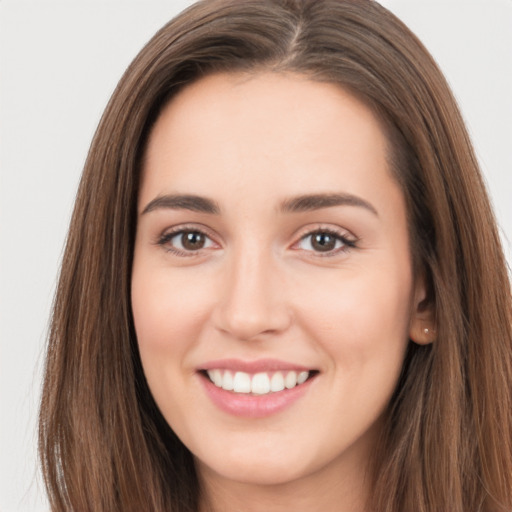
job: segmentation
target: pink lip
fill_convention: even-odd
[[[227,391],[214,385],[203,372],[199,370],[198,375],[207,395],[218,408],[227,413],[234,416],[249,418],[262,418],[276,414],[289,407],[307,393],[313,380],[317,380],[315,375],[304,383],[296,386],[294,388],[262,395],[254,395]],[[201,366],[201,370],[220,369],[225,369],[233,371],[241,371],[252,374],[264,371],[270,372],[275,371],[311,371],[306,367],[270,359],[247,362],[231,359],[211,361]]]
[[[198,370],[205,370],[218,369],[235,371],[240,371],[252,374],[260,372],[287,371],[295,371],[299,372],[304,371],[310,371],[313,369],[307,367],[274,359],[261,359],[253,361],[245,361],[238,359],[221,359],[219,360],[209,361],[199,367]]]

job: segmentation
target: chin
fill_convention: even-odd
[[[260,457],[259,460],[234,460],[226,461],[222,464],[215,463],[210,466],[201,461],[196,461],[202,472],[206,475],[213,473],[226,480],[243,484],[262,486],[271,486],[288,484],[303,477],[308,473],[307,468],[294,466],[286,461],[273,460],[269,457]]]

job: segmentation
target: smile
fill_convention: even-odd
[[[321,372],[317,369],[311,369],[299,364],[273,359],[262,359],[254,361],[245,361],[238,359],[221,359],[204,363],[197,370],[197,374],[206,394],[216,406],[226,413],[245,418],[263,418],[282,412],[306,395]]]
[[[310,376],[311,371],[287,371],[261,372],[253,374],[241,371],[234,372],[229,370],[217,369],[210,369],[205,372],[213,384],[217,387],[225,390],[243,394],[264,395],[279,392],[285,389],[291,389],[306,382]]]

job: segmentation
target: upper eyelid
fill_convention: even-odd
[[[163,229],[158,236],[158,240],[166,236],[175,235],[184,232],[199,232],[213,239],[219,237],[211,229],[204,225],[203,224],[192,224],[181,224]]]
[[[320,224],[315,227],[308,226],[304,227],[297,231],[296,237],[297,241],[301,240],[305,237],[313,234],[321,232],[325,232],[344,238],[349,239],[354,242],[358,242],[359,238],[349,230],[345,228],[330,225]]]

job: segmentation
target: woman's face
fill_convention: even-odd
[[[386,138],[377,119],[366,106],[336,85],[314,82],[296,74],[221,74],[205,78],[184,89],[163,111],[151,134],[143,167],[132,279],[132,305],[141,358],[149,387],[165,419],[196,458],[201,476],[210,481],[272,484],[348,478],[357,486],[400,372],[409,337],[417,338],[421,329],[418,306],[424,296],[423,285],[413,277],[404,198],[388,167]]]

